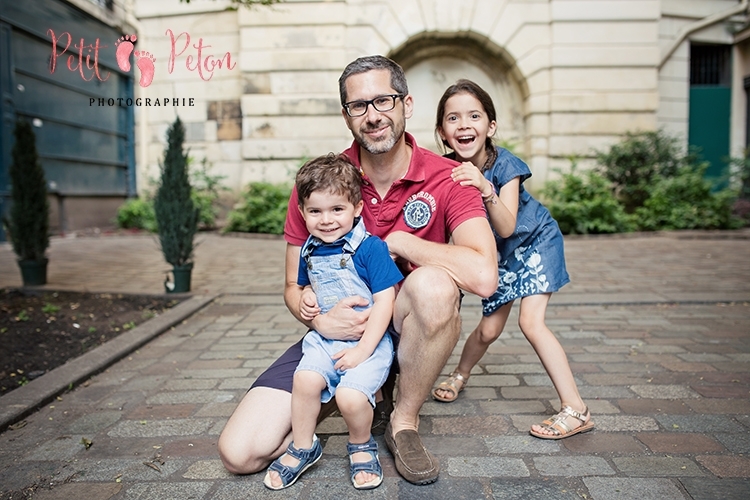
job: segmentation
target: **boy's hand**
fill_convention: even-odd
[[[368,353],[359,346],[356,346],[351,348],[345,349],[336,353],[331,357],[335,360],[339,360],[334,364],[334,369],[344,371],[353,368],[357,366],[369,357],[373,353]]]
[[[316,296],[310,287],[304,289],[300,298],[300,314],[304,320],[311,320],[317,316],[321,311],[318,305]]]

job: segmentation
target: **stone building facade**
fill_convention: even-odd
[[[415,103],[415,116],[406,124],[420,145],[437,150],[433,133],[437,100],[447,86],[462,76],[477,81],[492,94],[500,117],[497,138],[528,161],[534,175],[529,185],[533,191],[555,175],[555,168],[568,169],[572,155],[589,164],[594,150],[606,148],[628,131],[664,129],[687,143],[718,143],[709,135],[718,129],[693,113],[702,107],[727,128],[718,141],[726,154],[739,155],[747,143],[747,103],[745,78],[750,72],[750,33],[746,29],[748,0],[287,0],[274,6],[232,10],[228,1],[194,0],[187,4],[174,0],[135,0],[138,36],[135,49],[153,61],[153,77],[148,85],[136,85],[135,95],[152,103],[135,107],[138,190],[149,189],[148,179],[157,176],[167,128],[178,114],[186,124],[191,156],[207,159],[235,192],[251,181],[289,181],[302,159],[345,148],[352,141],[341,117],[336,81],[347,63],[362,55],[384,54],[404,66]],[[695,77],[703,69],[719,74],[718,84]],[[714,106],[713,93],[700,93],[712,86],[721,87],[722,102]],[[709,129],[708,140],[696,132],[701,127]],[[705,64],[696,70],[697,54]]]

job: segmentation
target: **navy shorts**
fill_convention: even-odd
[[[288,349],[270,366],[259,376],[251,386],[250,389],[257,387],[265,387],[283,390],[290,393],[292,392],[293,377],[296,369],[302,357],[302,339]],[[388,330],[393,341],[394,351],[397,350],[399,335],[390,323]],[[390,370],[398,372],[397,359],[394,360]]]

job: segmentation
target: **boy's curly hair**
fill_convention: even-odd
[[[314,191],[323,191],[346,196],[353,205],[357,205],[361,200],[362,173],[344,154],[329,153],[306,162],[300,169],[296,175],[295,182],[298,194],[298,204],[301,208]]]

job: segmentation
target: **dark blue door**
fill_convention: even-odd
[[[99,104],[124,102],[133,98],[133,79],[118,68],[115,58],[115,43],[122,34],[117,30],[60,0],[36,0],[32,1],[0,0],[0,92],[2,96],[2,140],[0,147],[0,213],[6,214],[10,188],[7,175],[14,122],[16,118],[26,119],[34,125],[39,154],[51,192],[67,197],[127,196],[135,193],[134,160],[134,114],[132,106]],[[53,40],[58,41],[53,50]]]

